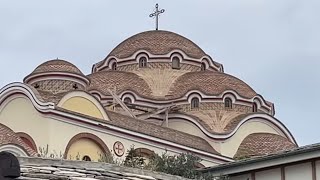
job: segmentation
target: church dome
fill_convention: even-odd
[[[146,31],[132,36],[125,40],[121,43],[115,48],[111,51],[107,58],[111,56],[114,56],[118,58],[124,58],[128,57],[132,55],[136,52],[140,50],[145,50],[152,54],[157,55],[163,55],[168,53],[174,50],[181,50],[189,56],[195,58],[200,58],[206,55],[204,51],[198,46],[190,40],[178,34],[172,32],[160,30],[154,30],[152,31]]]
[[[76,74],[83,75],[83,74],[76,66],[71,63],[64,60],[56,59],[54,60],[50,60],[44,63],[43,63],[36,68],[31,74],[45,73],[48,72],[65,72],[72,73]]]
[[[53,60],[50,60],[36,67],[34,71],[30,74],[24,78],[24,82],[35,87],[39,91],[51,92],[51,93],[55,94],[72,90],[85,90],[87,86],[90,82],[87,78],[76,66],[71,63],[64,60],[57,59]]]
[[[151,92],[150,88],[148,85],[142,78],[135,74],[130,72],[112,71],[102,71],[87,75],[90,80],[90,86],[88,87],[88,91],[92,91],[96,90],[104,94],[105,95],[109,95],[108,89],[112,90],[116,90],[118,94],[127,90],[130,90],[143,96],[150,96]]]
[[[241,96],[247,98],[251,98],[258,94],[254,91],[251,87],[241,80],[233,76],[223,73],[219,72],[207,71],[202,71],[200,72],[192,72],[186,73],[179,77],[173,84],[170,89],[169,95],[173,98],[177,98],[185,95],[188,91],[193,90],[198,90],[208,95],[219,95],[227,90],[231,90],[237,92]]]
[[[267,155],[275,153],[282,151],[290,150],[297,147],[296,145],[286,138],[282,136],[274,134],[266,133],[254,133],[249,135],[242,141],[242,142],[239,147],[236,154],[235,154],[234,158],[238,159],[251,157]]]

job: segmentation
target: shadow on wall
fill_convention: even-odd
[[[18,160],[13,154],[6,152],[0,152],[0,179],[2,180],[6,180],[13,179],[19,177],[20,177],[20,165]]]

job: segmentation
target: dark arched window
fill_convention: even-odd
[[[90,157],[86,155],[87,156],[83,156],[82,160],[85,161],[91,161],[91,158]]]
[[[116,69],[117,71],[117,63],[115,61],[112,65],[112,68],[111,69],[115,71]]]
[[[206,69],[206,65],[203,61],[201,64],[201,71],[205,71]]]
[[[196,98],[192,98],[191,101],[191,109],[198,108],[199,108],[199,99],[195,97]]]
[[[174,58],[173,56],[172,63],[172,69],[180,69],[180,59],[179,58],[175,56]]]
[[[145,57],[141,57],[139,60],[139,68],[143,68],[147,67],[147,58]]]
[[[230,110],[232,107],[232,102],[231,98],[225,98],[224,102],[225,106],[225,108],[229,108]]]
[[[252,111],[255,112],[257,112],[257,103],[254,102],[252,107]]]
[[[132,101],[129,97],[125,97],[127,98],[123,98],[125,99],[123,100],[125,104],[129,103],[130,105],[132,102]]]

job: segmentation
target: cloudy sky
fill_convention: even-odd
[[[24,1],[20,0],[0,0],[0,87],[14,81],[20,81],[38,65],[47,60],[58,58],[67,60],[75,64],[86,74],[90,73],[91,66],[102,59],[119,43],[130,36],[143,31],[154,29],[154,19],[148,17],[153,10],[156,2],[167,11],[160,18],[160,29],[172,31],[187,37],[196,43],[209,55],[224,66],[225,72],[238,77],[246,82],[266,99],[275,103],[276,115],[291,131],[300,145],[320,142],[320,135],[319,131],[320,121],[319,112],[320,72],[320,0],[314,0],[182,0],[143,0],[129,1],[119,0],[115,1],[103,0],[57,0],[53,1],[33,0]]]

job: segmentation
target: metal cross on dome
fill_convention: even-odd
[[[166,10],[162,9],[159,10],[158,6],[158,2],[155,6],[156,9],[155,12],[150,14],[149,17],[155,17],[156,19],[156,30],[158,30],[158,24],[159,16],[160,14],[166,12],[164,11]]]

